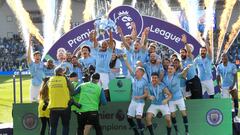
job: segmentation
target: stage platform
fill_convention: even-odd
[[[190,135],[232,135],[232,104],[230,99],[203,99],[201,100],[187,100],[186,102],[189,121],[189,129]],[[105,135],[130,135],[134,132],[128,126],[126,113],[128,108],[129,102],[111,102],[106,105],[101,107],[100,114],[100,120],[104,134]],[[38,118],[37,113],[37,103],[27,103],[23,104],[13,104],[13,125],[14,129],[13,131],[14,135],[34,135],[39,133],[41,123]],[[155,133],[162,134],[164,135],[166,132],[166,127],[165,120],[159,115],[154,119],[153,124]],[[76,134],[77,124],[76,117],[74,113],[72,113],[71,120],[70,131],[70,135]],[[181,135],[185,134],[184,133],[184,127],[182,123],[182,118],[178,112],[177,121],[178,125]],[[61,131],[61,125],[59,122],[59,128],[58,133],[62,132]],[[149,104],[150,103],[146,103],[145,110],[148,108]],[[95,130],[91,130],[91,135],[95,134]],[[150,134],[146,128],[145,135]],[[174,135],[174,129],[172,129]]]

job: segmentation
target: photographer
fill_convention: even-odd
[[[99,117],[98,113],[99,109],[99,105],[100,103],[104,105],[107,103],[104,92],[100,86],[98,84],[100,77],[101,76],[97,73],[94,73],[91,77],[91,81],[86,83],[81,84],[80,86],[76,88],[78,90],[80,94],[80,98],[79,103],[81,103],[82,107],[81,108],[77,110],[78,116],[78,135],[83,135],[84,131],[85,125],[93,125],[96,131],[96,135],[102,135],[102,132],[101,127],[99,121]]]
[[[89,82],[90,80],[91,75],[94,73],[95,73],[95,67],[93,65],[89,65],[89,67],[83,68],[82,69],[83,77],[82,78],[83,82]]]
[[[68,135],[69,131],[69,125],[71,113],[71,110],[69,106],[70,98],[70,94],[74,93],[73,90],[74,90],[72,85],[70,81],[64,76],[64,69],[60,67],[57,67],[55,70],[55,76],[52,76],[49,80],[47,85],[49,89],[49,95],[48,93],[49,99],[49,103],[48,107],[50,110],[50,129],[51,135],[57,135],[57,128],[59,117],[61,117],[62,121],[62,135]]]

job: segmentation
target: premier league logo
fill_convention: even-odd
[[[121,110],[118,110],[115,116],[115,118],[119,121],[123,121],[125,117],[125,113]]]
[[[38,119],[36,115],[31,113],[28,113],[24,115],[22,119],[22,123],[24,128],[28,130],[32,130],[36,128],[37,126]]]
[[[123,82],[120,80],[118,80],[117,85],[119,88],[123,87]]]
[[[207,123],[212,126],[217,126],[221,124],[223,120],[223,116],[222,112],[218,109],[212,109],[208,111],[206,115]]]
[[[109,17],[116,25],[121,27],[123,31],[124,35],[130,35],[132,31],[132,28],[131,23],[134,22],[136,26],[137,29],[136,29],[138,36],[141,32],[143,27],[143,21],[142,17],[139,12],[135,9],[129,6],[121,6],[114,9],[110,12]],[[113,37],[118,40],[121,41],[121,39],[118,33],[113,33]]]

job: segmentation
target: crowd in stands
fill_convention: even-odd
[[[233,62],[234,63],[238,60],[240,60],[240,37],[239,35],[237,39],[236,37],[236,39],[233,43],[228,52],[228,54],[229,60]]]
[[[20,68],[24,69],[28,69],[28,67],[26,59],[26,47],[24,43],[24,42],[19,35],[14,34],[12,37],[0,37],[0,72],[9,71],[15,71],[19,69]],[[33,46],[33,50],[36,51],[41,51],[42,53],[42,46],[40,45],[35,41],[34,40]]]

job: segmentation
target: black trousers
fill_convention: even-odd
[[[186,81],[186,91],[190,91],[192,95],[191,96],[190,98],[193,99],[201,99],[203,98],[202,93],[202,88],[200,80],[197,75],[196,77],[195,75],[195,77],[191,79]]]
[[[51,126],[50,131],[51,135],[57,135],[57,131],[58,121],[60,117],[62,121],[62,135],[68,135],[69,133],[69,126],[71,114],[71,111],[69,107],[66,109],[51,109],[50,112],[50,128]]]
[[[40,131],[40,135],[45,135],[45,131],[47,128],[47,124],[48,126],[48,133],[47,131],[48,135],[49,135],[50,126],[49,125],[49,118],[45,117],[40,117],[41,123],[42,123]]]
[[[101,135],[103,134],[102,131],[99,121],[99,116],[97,111],[90,111],[92,112],[88,112],[78,113],[77,117],[78,121],[78,135],[83,135],[84,133],[84,129],[85,125],[93,125],[96,131],[96,135]]]

